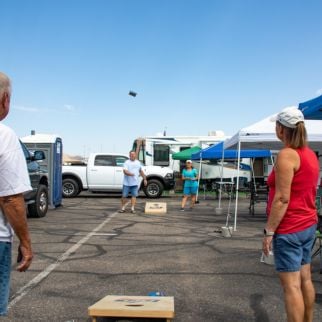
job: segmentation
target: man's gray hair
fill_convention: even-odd
[[[5,92],[11,95],[11,83],[9,77],[5,74],[1,72],[0,73],[0,98],[2,98],[2,97]]]

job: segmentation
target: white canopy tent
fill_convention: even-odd
[[[270,121],[273,115],[240,130],[229,139],[224,142],[224,149],[238,149],[238,165],[237,169],[239,169],[240,159],[240,149],[262,149],[271,150],[272,153],[281,149],[283,145],[276,136],[275,131],[275,122]],[[307,128],[309,146],[320,155],[322,155],[322,121],[316,120],[305,120],[306,130]],[[237,179],[234,221],[234,231],[237,227],[238,194],[239,182]],[[320,168],[321,170],[321,163]]]
[[[282,143],[277,139],[275,132],[275,122],[270,121],[273,115],[240,130],[234,135],[230,138],[224,141],[224,149],[238,149],[238,145],[242,145],[243,149],[264,149],[273,151],[278,150],[282,147]],[[322,151],[322,120],[305,120],[305,124],[308,134],[308,138],[309,144],[312,149],[316,151]]]

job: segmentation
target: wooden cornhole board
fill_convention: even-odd
[[[174,316],[174,297],[152,296],[120,296],[108,295],[100,300],[96,303],[88,308],[88,313],[92,318],[92,322],[96,322],[96,317],[103,317],[110,318],[114,317],[125,318],[152,318],[165,319],[166,322],[171,322]]]
[[[167,213],[167,204],[164,202],[146,202],[145,209],[145,213],[148,214],[163,214]]]

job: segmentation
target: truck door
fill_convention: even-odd
[[[113,190],[115,186],[114,181],[115,183],[115,168],[113,160],[113,156],[109,155],[96,155],[94,161],[94,165],[88,165],[88,171],[87,176],[88,186],[90,190]]]
[[[122,189],[123,183],[123,176],[124,178],[123,169],[123,165],[124,163],[128,158],[124,156],[115,156],[115,187],[118,189]]]

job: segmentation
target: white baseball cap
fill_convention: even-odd
[[[296,128],[296,125],[300,122],[304,122],[304,116],[302,112],[295,106],[291,106],[283,109],[282,111],[271,118],[271,121],[277,121],[283,125],[289,128]]]
[[[192,163],[192,161],[190,160],[186,160],[186,163]]]

